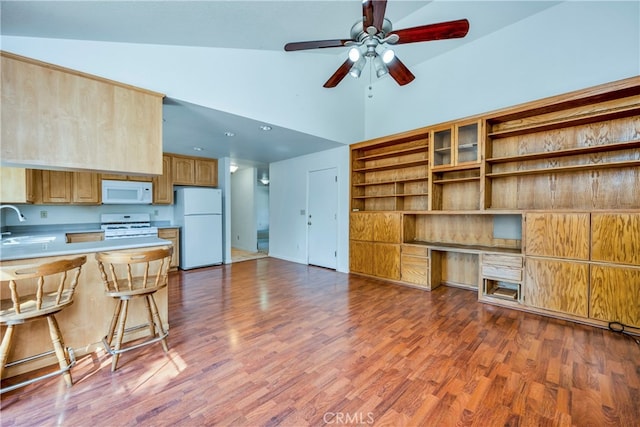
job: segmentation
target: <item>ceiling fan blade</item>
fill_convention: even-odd
[[[362,2],[363,12],[363,28],[366,32],[367,27],[373,26],[379,31],[381,30],[383,25],[386,8],[387,0],[366,0]]]
[[[398,84],[402,86],[407,84],[414,80],[415,76],[411,72],[396,56],[391,62],[387,64],[388,69],[390,74]]]
[[[329,88],[336,87],[349,72],[354,63],[348,58],[336,71],[327,81],[322,87]]]
[[[417,42],[465,37],[469,29],[469,23],[467,19],[458,20],[445,22],[392,31],[388,34],[396,34],[399,38],[396,44],[412,43]]]
[[[284,51],[294,51],[311,49],[322,48],[340,47],[345,46],[346,43],[354,40],[349,39],[335,39],[333,40],[323,40],[311,41],[295,42],[287,43],[284,47]]]
[[[363,29],[365,29],[373,25],[374,20],[373,11],[373,1],[371,0],[364,0],[363,2],[362,0],[363,18]]]

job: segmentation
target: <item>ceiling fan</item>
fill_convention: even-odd
[[[357,78],[361,73],[369,58],[378,78],[389,73],[399,85],[406,85],[416,78],[409,70],[397,57],[389,45],[402,44],[463,37],[467,34],[469,27],[469,21],[464,19],[420,26],[392,31],[392,23],[384,17],[386,8],[387,0],[362,0],[363,18],[355,23],[351,29],[351,39],[339,39],[295,42],[288,43],[284,46],[285,51],[293,51],[323,48],[350,46],[349,57],[326,82],[323,86],[329,88],[337,86],[348,73]]]

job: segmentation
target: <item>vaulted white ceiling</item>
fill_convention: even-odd
[[[107,77],[122,80],[168,94],[165,102],[164,149],[169,152],[212,157],[229,157],[242,163],[259,165],[320,151],[357,141],[364,136],[364,100],[368,81],[346,78],[336,89],[322,89],[322,84],[344,60],[347,48],[328,49],[283,53],[285,42],[325,39],[348,38],[350,26],[362,15],[361,0],[210,1],[1,1],[1,31],[4,40],[20,47],[23,38],[29,46],[40,44],[43,52],[40,59],[57,58],[59,54],[45,51],[51,39],[67,39],[51,46],[79,47],[76,41],[96,41],[96,58],[80,48],[75,54],[79,57],[64,65],[83,65],[85,71],[100,75],[99,69],[114,69]],[[463,18],[470,20],[470,31],[466,38],[398,46],[396,53],[409,68],[501,29],[557,3],[544,1],[411,1],[389,0],[386,15],[397,29]],[[200,63],[192,57],[220,54],[222,60],[216,62],[214,79],[224,79],[229,87],[219,86],[211,89],[205,73],[186,73],[177,58],[184,57],[184,66]],[[97,58],[106,45],[132,49],[125,63],[104,65],[112,59]],[[162,52],[170,52],[175,76],[163,69]],[[186,83],[202,87],[202,94],[187,90]],[[269,132],[261,131],[259,126],[268,123],[273,129]],[[252,72],[232,68],[256,67]],[[194,80],[180,85],[175,79]],[[233,80],[234,74],[241,75],[244,81]],[[204,151],[194,152],[192,147],[205,147]],[[228,131],[235,133],[233,137],[223,136]],[[148,57],[139,52],[152,52]]]

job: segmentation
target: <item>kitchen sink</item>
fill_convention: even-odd
[[[1,243],[4,247],[4,245],[15,245],[30,244],[49,243],[56,240],[56,236],[18,236],[16,237],[9,237],[2,239]]]

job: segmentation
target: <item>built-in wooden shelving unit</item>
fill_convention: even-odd
[[[475,290],[481,301],[600,326],[615,320],[640,331],[640,258],[627,252],[640,253],[640,196],[637,190],[640,176],[640,76],[532,102],[492,112],[351,145],[351,271],[429,290],[445,285]]]

